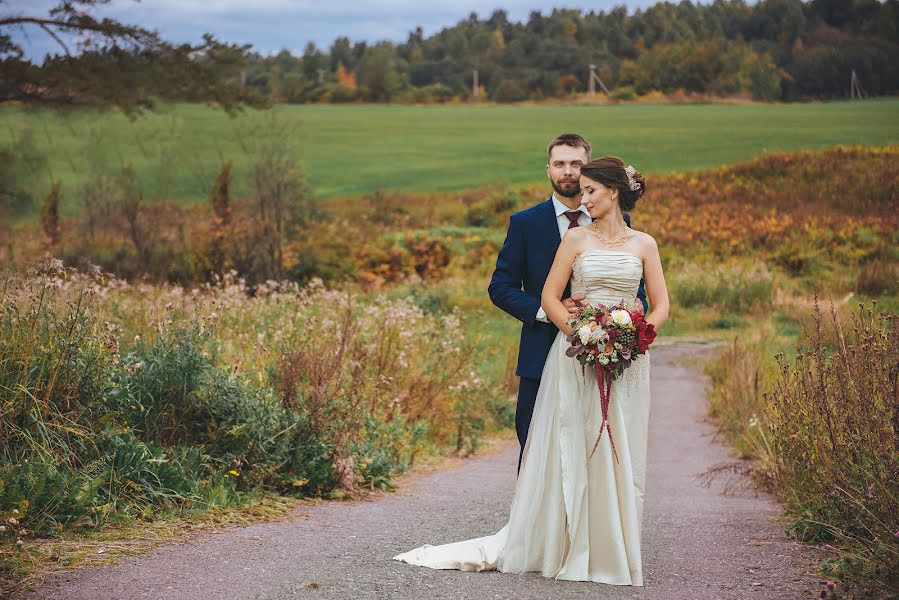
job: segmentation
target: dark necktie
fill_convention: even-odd
[[[579,218],[582,212],[578,211],[567,211],[563,214],[569,219],[570,223],[567,229],[571,229],[579,226],[578,221]]]

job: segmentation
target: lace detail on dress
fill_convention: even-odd
[[[648,366],[649,360],[649,351],[646,354],[641,356],[631,363],[630,367],[626,368],[623,373],[623,377],[625,384],[628,388],[632,388],[642,383],[649,381],[650,370]]]

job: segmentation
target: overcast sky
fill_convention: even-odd
[[[315,42],[321,49],[327,49],[336,37],[347,36],[353,41],[373,42],[383,40],[404,41],[411,30],[420,25],[428,36],[465,18],[473,11],[485,19],[497,8],[505,9],[512,21],[525,21],[532,10],[541,10],[545,15],[555,7],[600,11],[624,4],[631,11],[654,4],[656,0],[611,0],[551,2],[535,0],[492,0],[477,2],[473,0],[299,0],[141,0],[113,0],[111,5],[91,10],[94,16],[108,16],[159,31],[166,39],[177,42],[198,42],[206,31],[224,41],[252,44],[255,50],[265,54],[273,53],[285,48],[297,54],[301,53],[307,42]],[[48,52],[59,53],[59,47],[43,30],[33,27],[13,32],[15,40],[23,42],[28,57],[39,60]],[[0,16],[13,15],[46,16],[48,9],[59,2],[53,0],[0,0]]]

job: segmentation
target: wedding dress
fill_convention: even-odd
[[[425,545],[397,556],[393,559],[435,569],[456,569],[466,571],[497,570],[508,573],[539,572],[545,577],[621,585],[643,586],[640,539],[644,497],[650,397],[648,353],[636,359],[612,385],[608,416],[618,461],[613,455],[608,430],[604,434],[593,456],[588,460],[598,434],[601,421],[600,394],[594,372],[589,368],[584,371],[578,361],[564,354],[570,345],[560,331],[552,345],[543,372],[507,524],[497,534],[438,546]],[[596,249],[583,252],[574,261],[570,292],[585,294],[587,303],[613,305],[623,300],[632,307],[642,275],[642,260],[631,253]]]

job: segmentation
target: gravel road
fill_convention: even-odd
[[[87,568],[48,576],[29,597],[59,600],[351,599],[576,599],[811,599],[822,586],[813,573],[815,552],[790,541],[773,520],[779,509],[772,497],[748,490],[728,495],[722,494],[723,480],[704,488],[694,479],[711,465],[729,459],[728,450],[714,439],[714,430],[705,420],[704,380],[699,372],[674,361],[673,356],[705,352],[699,345],[660,346],[653,352],[652,399],[643,546],[645,588],[636,588],[543,579],[539,574],[514,575],[430,570],[390,560],[393,555],[425,543],[437,544],[485,535],[501,528],[507,518],[515,477],[517,443],[506,443],[496,452],[462,461],[436,471],[402,478],[398,491],[372,500],[322,503],[299,508],[290,520],[236,528],[159,548],[149,554],[127,558],[112,566]]]

